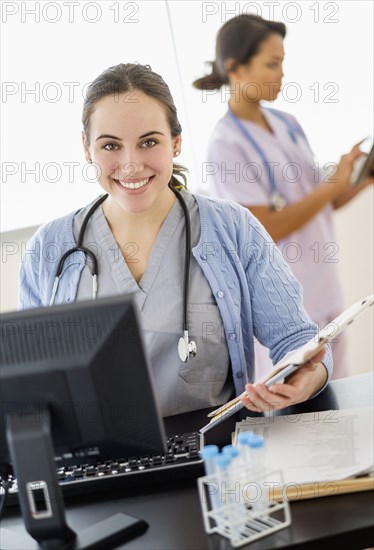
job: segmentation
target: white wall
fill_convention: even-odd
[[[316,2],[204,2],[193,0],[162,2],[80,2],[74,13],[69,13],[67,2],[2,2],[2,58],[2,176],[0,222],[2,245],[0,288],[0,311],[15,309],[21,245],[31,233],[30,228],[88,203],[101,190],[86,170],[80,142],[80,119],[85,85],[107,67],[120,62],[138,61],[149,64],[162,75],[170,86],[178,108],[183,128],[183,152],[179,160],[190,168],[190,189],[205,189],[202,176],[206,144],[213,125],[226,109],[226,98],[223,93],[205,95],[193,89],[190,83],[205,72],[204,62],[214,58],[215,33],[226,20],[243,11],[256,11],[269,19],[273,8],[275,20],[284,21],[287,26],[284,92],[273,105],[295,114],[302,124],[320,163],[334,162],[356,142],[373,133],[373,54],[372,24],[373,3],[365,1]],[[347,305],[373,292],[373,189],[368,189],[357,199],[335,215],[337,240],[340,251],[340,266]],[[373,368],[373,316],[368,314],[348,330],[350,372],[362,372]],[[34,14],[24,11],[34,6]]]

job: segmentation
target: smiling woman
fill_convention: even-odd
[[[162,224],[175,200],[175,196],[170,187],[180,185],[175,176],[183,174],[183,168],[173,165],[173,158],[179,154],[181,145],[181,128],[170,92],[160,76],[147,69],[143,70],[136,64],[121,64],[107,70],[94,81],[89,88],[84,105],[82,121],[83,125],[82,139],[87,161],[95,163],[99,171],[98,181],[109,196],[102,207],[108,224],[117,242],[137,242],[137,262],[128,262],[131,273],[138,282],[145,271],[151,249]],[[126,247],[121,250],[126,261],[134,251]]]
[[[44,306],[52,302],[60,303],[91,298],[91,270],[96,286],[96,276],[101,273],[94,297],[132,293],[141,318],[163,416],[222,404],[247,389],[246,407],[256,411],[283,407],[309,398],[325,385],[332,368],[330,349],[316,357],[317,366],[304,365],[283,384],[279,384],[270,391],[263,385],[254,386],[253,340],[255,336],[269,349],[274,362],[278,362],[287,352],[300,346],[316,334],[318,328],[310,319],[302,306],[301,289],[276,247],[269,248],[269,236],[255,217],[239,205],[191,194],[179,179],[184,170],[172,161],[181,151],[181,130],[172,96],[164,80],[145,65],[121,64],[107,70],[90,85],[84,107],[82,140],[86,159],[95,163],[98,170],[98,181],[107,194],[86,207],[41,227],[27,246],[31,250],[21,268],[20,305],[24,308]],[[51,247],[61,250],[67,245],[72,249],[53,261],[44,252]],[[187,335],[190,326],[192,339]]]

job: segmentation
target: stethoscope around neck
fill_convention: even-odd
[[[229,107],[228,113],[231,119],[245,137],[251,144],[261,159],[264,166],[265,167],[270,165],[262,149],[240,120]],[[286,198],[278,191],[272,170],[269,171],[270,193],[270,207],[272,210],[281,211],[287,204]],[[271,110],[272,114],[283,121],[286,126],[290,137],[293,143],[297,143],[297,135],[298,133],[305,138],[305,136],[300,128],[292,124],[280,113],[272,109]]]
[[[184,213],[186,229],[184,274],[183,285],[183,336],[179,338],[178,347],[178,351],[179,357],[182,362],[187,362],[190,357],[195,357],[197,352],[196,342],[189,339],[188,315],[187,311],[189,290],[189,278],[191,258],[191,229],[189,211],[186,203],[179,190],[174,187],[170,186],[180,203]],[[96,256],[93,252],[83,245],[84,236],[87,225],[92,215],[97,209],[107,198],[108,194],[99,197],[91,207],[83,220],[79,233],[77,245],[64,253],[60,259],[57,267],[49,305],[53,305],[55,300],[59,284],[63,271],[65,262],[70,255],[80,251],[91,260],[92,264],[91,272],[92,280],[92,298],[96,300],[98,287],[97,283],[98,279],[98,264]]]

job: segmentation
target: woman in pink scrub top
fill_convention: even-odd
[[[283,40],[287,31],[283,23],[273,22],[251,15],[241,15],[226,22],[217,34],[216,59],[212,66],[212,73],[192,83],[196,88],[204,90],[219,89],[226,84],[230,90],[228,112],[217,124],[210,139],[207,158],[207,171],[210,175],[210,187],[213,195],[240,203],[248,208],[260,220],[279,247],[304,289],[304,304],[310,316],[322,328],[338,315],[344,307],[338,268],[339,248],[334,236],[332,220],[332,211],[343,206],[367,186],[373,183],[374,178],[367,178],[353,189],[350,181],[354,162],[362,153],[356,144],[348,154],[342,156],[335,174],[328,177],[318,168],[306,136],[294,116],[279,110],[264,108],[260,100],[274,101],[280,91],[283,74],[282,65],[284,54]],[[333,346],[335,378],[348,376],[344,338],[342,334]],[[256,343],[256,368],[258,377],[272,367],[266,349]],[[278,330],[269,325],[262,330]],[[275,246],[269,238],[269,246]]]

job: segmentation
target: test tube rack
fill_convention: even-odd
[[[209,534],[217,533],[229,539],[235,548],[249,543],[287,527],[291,524],[291,515],[288,501],[284,499],[279,488],[283,486],[283,476],[280,470],[263,469],[255,475],[250,475],[250,480],[245,467],[240,467],[227,486],[223,486],[222,480],[217,473],[201,477],[197,480],[200,500],[202,509],[205,531]],[[263,495],[267,493],[266,505],[257,499],[259,492]],[[274,487],[276,487],[277,499],[274,500]]]

